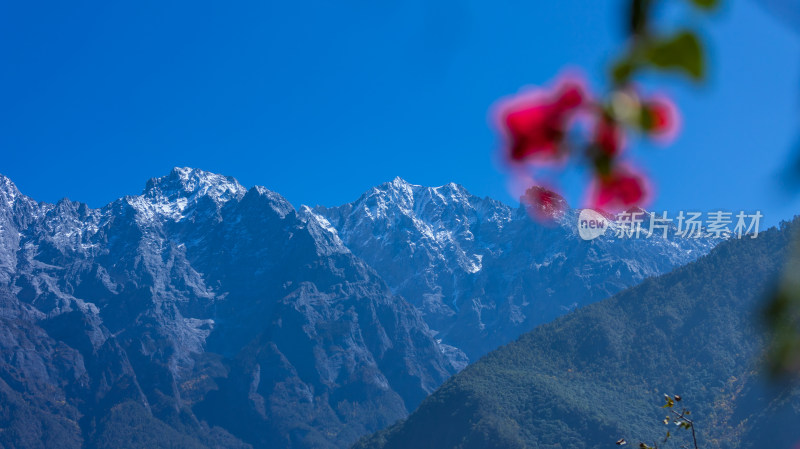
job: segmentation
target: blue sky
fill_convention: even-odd
[[[548,83],[565,67],[583,68],[595,88],[602,88],[604,69],[621,42],[621,1],[568,0],[543,2],[527,0],[469,1],[464,0],[247,2],[43,2],[33,1],[0,3],[0,172],[12,178],[24,192],[39,200],[55,201],[64,196],[98,207],[122,195],[139,193],[148,178],[165,174],[173,166],[191,166],[234,176],[247,186],[261,184],[286,196],[293,204],[334,205],[354,200],[362,191],[398,175],[416,184],[434,185],[457,181],[474,193],[514,202],[494,159],[497,139],[488,125],[487,111],[498,98],[516,92],[521,86]],[[651,173],[659,190],[654,209],[762,210],[771,224],[800,212],[798,197],[782,193],[780,173],[798,137],[800,36],[761,10],[753,1],[735,0],[709,19],[677,14],[704,28],[712,57],[709,83],[699,87],[669,77],[663,87],[674,96],[684,115],[684,132],[673,146],[663,150],[642,145],[633,150],[637,160]],[[572,204],[580,199],[581,184],[570,178],[566,190]]]

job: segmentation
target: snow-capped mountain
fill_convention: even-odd
[[[438,187],[423,187],[397,178],[365,193],[353,203],[333,208],[316,208],[338,231],[346,245],[375,269],[394,291],[416,306],[444,345],[460,349],[473,360],[491,350],[515,339],[523,333],[572,309],[607,297],[648,277],[663,273],[707,253],[714,244],[714,240],[654,237],[635,239],[620,239],[612,232],[589,242],[580,239],[577,226],[579,210],[567,208],[550,227],[531,220],[524,207],[514,208],[492,199],[475,197],[460,186],[453,183]]]
[[[37,203],[21,194],[7,178],[0,179],[0,394],[0,447],[124,447],[132,437],[143,447],[344,447],[363,434],[381,428],[402,417],[454,371],[417,312],[344,246],[327,221],[305,207],[297,211],[283,197],[262,187],[246,189],[233,179],[193,169],[174,169],[169,175],[149,181],[143,194],[122,198],[99,210],[65,199],[54,205]]]
[[[98,210],[64,198],[56,204],[39,203],[21,193],[8,178],[0,176],[0,448],[225,447],[340,448],[407,415],[423,398],[468,361],[577,306],[595,301],[707,252],[712,242],[655,239],[621,241],[607,235],[588,243],[579,239],[574,224],[577,211],[569,210],[556,227],[544,227],[528,219],[524,211],[487,198],[477,198],[455,183],[433,188],[413,185],[399,179],[372,189],[354,203],[335,208],[295,208],[280,195],[262,187],[245,188],[232,178],[190,168],[176,168],[166,176],[149,180],[142,194],[121,198]]]

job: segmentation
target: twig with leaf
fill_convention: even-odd
[[[688,417],[692,412],[686,408],[680,408],[680,412],[676,408],[676,404],[682,401],[681,396],[677,395],[672,396],[664,394],[665,400],[665,404],[661,407],[667,409],[670,413],[664,418],[663,423],[666,425],[672,425],[676,426],[680,429],[691,430],[692,442],[694,449],[699,449],[697,439],[694,421]],[[654,441],[652,446],[640,441],[639,446],[640,449],[659,449],[659,443]],[[669,428],[664,438],[661,442],[663,445],[670,441],[674,436]],[[623,437],[615,443],[620,446],[629,444]],[[692,449],[688,443],[684,443],[679,447],[687,449]]]

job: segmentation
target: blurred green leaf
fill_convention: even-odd
[[[768,356],[771,372],[776,378],[797,371],[800,367],[800,289],[792,286],[784,286],[776,291],[771,297],[764,311],[767,322],[771,332],[771,339],[768,351]]]
[[[648,132],[652,130],[655,124],[655,117],[651,109],[645,105],[640,109],[639,120],[639,126],[643,131]],[[678,400],[676,396],[677,401]]]
[[[614,82],[617,86],[624,86],[630,79],[638,67],[635,63],[628,58],[615,62],[611,69],[611,75]]]
[[[718,0],[690,0],[692,4],[701,9],[706,10],[713,10],[718,6],[719,2]]]
[[[649,46],[647,53],[647,60],[658,68],[668,70],[676,69],[682,71],[695,80],[702,80],[704,76],[704,63],[703,54],[700,43],[695,34],[689,31],[683,31],[670,38],[656,41]]]
[[[602,151],[594,145],[591,146],[589,150],[592,155],[593,153],[593,162],[595,173],[602,178],[608,176],[611,172],[613,164],[612,158],[606,152]]]
[[[782,181],[787,190],[794,191],[800,186],[800,145],[795,144],[794,152],[785,171]]]
[[[634,36],[643,36],[647,34],[648,23],[648,19],[650,12],[652,0],[631,0],[630,11],[630,33]]]

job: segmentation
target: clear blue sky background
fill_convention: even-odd
[[[565,66],[584,68],[594,86],[602,88],[604,69],[621,42],[621,1],[444,0],[212,2],[208,1],[64,2],[0,2],[0,172],[12,178],[26,194],[51,203],[64,196],[99,207],[122,195],[139,193],[148,178],[165,174],[173,166],[191,166],[234,176],[247,186],[262,184],[285,195],[293,204],[334,205],[354,200],[366,189],[399,175],[413,183],[435,185],[456,181],[475,193],[515,203],[494,160],[496,137],[488,126],[487,111],[495,100],[525,85],[547,83]],[[685,126],[679,140],[670,149],[635,148],[637,159],[650,171],[659,189],[654,209],[762,209],[771,224],[800,212],[800,201],[782,192],[780,175],[800,134],[800,46],[799,35],[749,1],[734,0],[709,20],[675,14],[705,28],[712,55],[710,80],[703,88],[672,80],[666,85],[683,111]],[[580,185],[574,178],[566,189],[572,203],[580,199]]]

